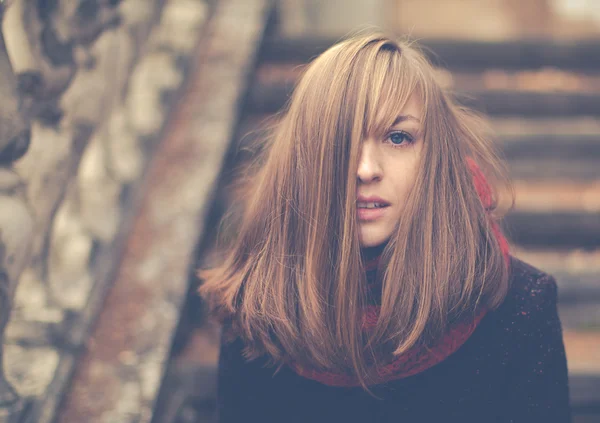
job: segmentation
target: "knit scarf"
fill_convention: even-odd
[[[472,320],[462,320],[451,326],[447,332],[432,345],[427,346],[419,345],[396,357],[392,361],[378,369],[374,384],[379,384],[408,377],[424,371],[441,362],[460,348],[473,333],[487,312],[487,308],[480,308]],[[293,362],[288,365],[300,376],[331,386],[346,387],[361,386],[355,375],[316,371]],[[484,175],[474,161],[470,159],[468,163],[472,171],[475,187],[485,208],[490,209],[492,202],[492,193]],[[366,259],[365,268],[370,291],[382,288],[373,282],[378,265],[382,248],[374,249],[376,256]],[[380,307],[379,305],[368,305],[365,311],[363,326],[364,330],[368,331],[376,325],[378,319]],[[508,266],[509,254],[509,245],[495,222],[492,222],[492,228]]]

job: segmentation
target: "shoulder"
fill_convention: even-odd
[[[509,298],[512,296],[516,301],[520,300],[524,304],[539,304],[553,299],[557,293],[557,286],[555,278],[551,275],[528,264],[514,257],[511,257],[510,264],[510,286],[508,294]]]
[[[494,340],[494,345],[503,344],[512,351],[517,351],[520,362],[536,358],[538,363],[550,360],[550,355],[559,361],[564,359],[564,349],[562,337],[562,326],[558,312],[557,289],[556,280],[551,275],[515,258],[511,258],[510,279],[510,286],[504,301],[499,307],[488,314],[484,332]]]
[[[493,314],[498,318],[489,320],[497,325],[496,330],[492,332],[492,348],[501,352],[504,376],[510,385],[506,410],[512,421],[570,422],[568,378],[568,370],[560,320],[557,308],[557,284],[552,276],[518,259],[511,258],[511,271],[509,292],[503,304]]]
[[[496,310],[506,316],[510,316],[512,320],[518,319],[518,321],[529,320],[536,317],[543,317],[550,313],[556,313],[557,301],[557,284],[555,278],[551,275],[528,264],[516,258],[511,257],[510,264],[510,276],[509,289],[503,304]]]

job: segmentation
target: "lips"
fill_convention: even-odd
[[[363,195],[357,197],[357,203],[374,203],[379,204],[385,206],[389,206],[390,204],[389,202],[382,198],[377,196],[361,196]]]
[[[390,204],[390,203],[383,199],[379,197],[375,196],[359,196],[357,200],[357,213],[359,220],[364,222],[373,221],[378,219],[385,215]]]

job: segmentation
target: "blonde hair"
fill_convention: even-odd
[[[482,120],[470,111],[458,106],[436,81],[434,69],[414,45],[379,34],[357,36],[337,44],[316,58],[305,70],[273,134],[260,167],[247,185],[242,217],[235,237],[221,265],[198,273],[204,281],[200,290],[215,317],[231,323],[236,334],[245,340],[248,359],[267,354],[275,364],[291,361],[319,370],[354,374],[367,389],[370,371],[384,349],[399,355],[418,344],[426,344],[440,338],[450,323],[481,306],[493,308],[501,303],[508,289],[508,268],[491,226],[499,197],[497,186],[508,186],[502,162],[496,156]],[[382,134],[390,128],[410,96],[419,95],[423,105],[424,144],[417,177],[397,229],[383,251],[379,275],[383,288],[379,319],[372,333],[362,330],[362,317],[367,300],[365,272],[361,255],[356,216],[357,167],[364,134]],[[492,187],[493,202],[486,211],[474,185],[468,161],[475,161]]]

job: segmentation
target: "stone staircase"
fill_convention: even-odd
[[[559,303],[569,361],[572,401],[576,423],[600,421],[600,119],[600,42],[557,43],[546,41],[517,41],[490,43],[426,40],[421,43],[457,95],[464,103],[489,114],[501,151],[507,159],[517,194],[516,207],[505,219],[506,229],[517,256],[554,275],[559,283]],[[301,66],[336,42],[336,39],[306,37],[289,39],[278,35],[277,28],[273,23],[263,44],[228,159],[225,165],[208,226],[212,230],[207,234],[198,250],[202,262],[215,239],[219,219],[229,205],[227,188],[232,177],[254,156],[247,146],[265,133],[265,122],[284,105],[297,79]],[[200,375],[216,361],[215,329],[202,324],[172,364],[171,378],[184,390],[185,383],[176,375],[193,374],[194,361]],[[178,412],[160,421],[190,422],[199,415],[210,416],[211,401],[196,394],[189,398]],[[200,305],[193,298],[186,307],[190,313]],[[198,361],[198,355],[209,359]],[[199,315],[188,318],[188,323]]]

